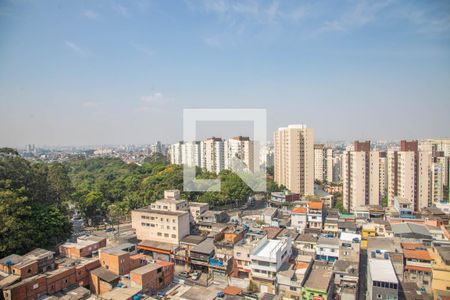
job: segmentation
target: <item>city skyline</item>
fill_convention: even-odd
[[[447,113],[450,109],[450,39],[449,4],[442,1],[415,3],[405,1],[349,2],[334,3],[314,2],[282,2],[188,1],[175,3],[138,1],[134,2],[39,2],[3,1],[0,5],[1,43],[0,52],[0,145],[18,147],[26,144],[51,145],[143,144],[158,140],[171,143],[182,139],[182,109],[187,108],[267,108],[269,139],[276,128],[292,124],[304,123],[315,129],[317,140],[391,140],[447,137],[450,123]]]

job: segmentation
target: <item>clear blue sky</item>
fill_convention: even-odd
[[[305,123],[314,128],[317,140],[420,138],[450,136],[450,1],[227,1],[223,0],[149,1],[44,1],[0,0],[0,145],[19,146],[30,143],[53,145],[148,143],[158,140],[172,142],[182,138],[182,108],[266,108],[268,113],[268,132],[291,123]]]

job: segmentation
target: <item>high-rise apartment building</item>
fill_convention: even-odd
[[[186,165],[190,167],[201,166],[201,151],[200,142],[196,141],[192,142],[180,142],[170,145],[169,150],[169,156],[171,164],[181,164]]]
[[[388,183],[387,176],[388,163],[387,156],[387,152],[383,152],[385,151],[379,153],[379,180],[380,188],[379,186],[380,195],[380,199],[381,199],[385,196],[387,196]]]
[[[177,142],[179,143],[171,144],[169,147],[169,157],[171,164],[178,164],[178,165],[182,164],[182,148],[183,142]]]
[[[433,155],[434,157],[436,152],[442,152],[442,156],[450,157],[450,139],[426,139],[428,140],[421,141],[419,145],[419,150],[422,151],[427,152]]]
[[[307,125],[290,125],[287,127],[278,129],[274,134],[274,178],[276,183],[284,186],[294,193],[298,193],[302,195],[314,195],[314,142],[313,129],[305,127]]]
[[[357,208],[366,205],[380,205],[380,151],[371,151],[370,141],[361,142],[357,141],[343,154],[343,200],[344,208],[349,211],[353,211]]]
[[[413,204],[414,210],[418,210],[421,208],[430,206],[431,198],[431,188],[430,184],[431,172],[431,153],[427,151],[419,151],[418,145],[418,141],[408,141],[402,140],[400,144],[400,149],[392,149],[388,150],[388,199],[391,206],[395,197],[407,199]]]
[[[314,162],[315,180],[331,182],[333,181],[333,149],[322,144],[314,144]]]
[[[221,138],[211,137],[206,140],[201,142],[200,146],[201,150],[201,165],[202,169],[205,169],[210,172],[219,173],[223,170],[225,166],[224,151],[224,143]]]
[[[340,182],[342,179],[342,160],[343,156],[342,153],[337,154],[335,153],[334,152],[333,165],[333,182]]]
[[[254,142],[249,137],[237,136],[224,141],[224,169],[231,169],[235,164],[234,158],[240,159],[245,164],[245,168],[253,172],[255,168],[254,146]]]

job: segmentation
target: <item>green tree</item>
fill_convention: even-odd
[[[65,211],[65,205],[61,203],[61,195],[71,193],[59,188],[53,179],[47,164],[38,163],[32,164],[7,149],[1,149],[0,153],[8,153],[8,155],[0,155],[0,257],[15,253],[22,254],[36,247],[50,248],[65,240],[71,234],[71,223]]]

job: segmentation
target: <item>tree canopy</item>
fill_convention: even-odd
[[[71,232],[71,224],[67,214],[65,203],[70,200],[71,184],[64,167],[59,164],[44,164],[40,163],[32,164],[7,149],[1,149],[0,153],[6,153],[10,155],[0,155],[0,257],[15,253],[22,254],[36,247],[50,248],[67,239]]]

